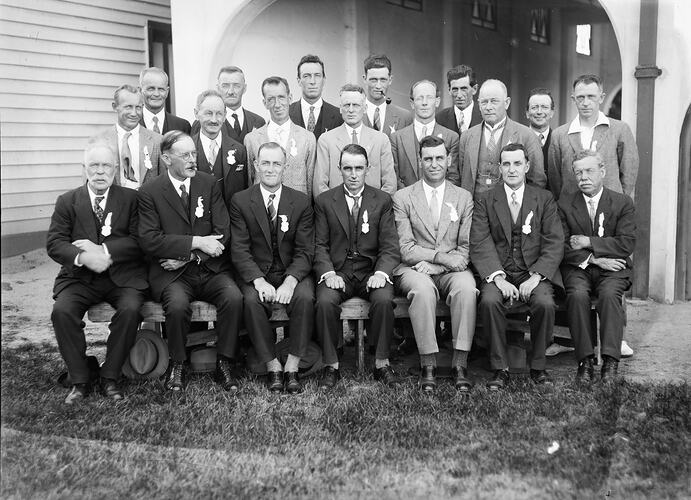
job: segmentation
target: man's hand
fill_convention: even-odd
[[[520,298],[523,302],[528,303],[530,296],[532,292],[539,283],[542,278],[540,274],[535,273],[527,280],[522,283],[519,288],[519,292]]]
[[[494,278],[493,282],[501,292],[504,299],[508,299],[512,302],[519,299],[519,292],[517,288],[512,284],[506,280],[504,276],[499,275]]]
[[[325,283],[328,288],[336,290],[340,289],[345,293],[345,283],[343,278],[332,271],[330,274],[325,277]]]
[[[91,241],[87,239],[82,239],[72,242],[72,245],[78,248],[82,252],[90,252],[105,253],[102,245],[98,245]]]
[[[220,256],[225,248],[223,244],[219,240],[223,238],[223,235],[208,235],[206,236],[194,236],[192,242],[192,249],[198,249],[210,256],[215,257]]]
[[[595,265],[605,270],[614,272],[624,270],[626,267],[626,263],[625,259],[617,258],[605,258],[607,257],[597,258],[591,255],[590,263]]]
[[[188,261],[185,261],[173,259],[159,259],[159,262],[162,268],[167,271],[173,271],[178,269],[188,263]]]
[[[465,269],[459,262],[459,258],[458,255],[453,255],[450,251],[449,253],[443,252],[438,252],[435,256],[434,263],[444,266],[447,270],[452,271],[461,271]]]
[[[368,279],[367,283],[366,288],[368,292],[373,289],[382,288],[386,286],[386,279],[383,275],[379,273],[375,273]]]
[[[413,269],[423,274],[433,275],[437,275],[446,272],[446,268],[443,265],[430,263],[426,261],[422,261],[411,267]]]
[[[276,295],[276,290],[271,284],[266,281],[264,277],[261,277],[254,280],[253,284],[259,295],[260,301],[269,303],[274,302]]]
[[[108,269],[112,263],[111,256],[104,253],[96,251],[92,252],[88,251],[79,254],[79,263],[96,273],[101,273]]]
[[[290,303],[296,286],[298,282],[296,278],[291,275],[287,275],[284,281],[275,292],[275,302],[286,305]]]
[[[573,250],[592,248],[591,242],[589,237],[582,235],[572,235],[569,241],[570,245]]]

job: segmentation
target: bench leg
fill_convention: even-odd
[[[598,315],[596,310],[592,309],[590,312],[590,318],[591,340],[596,347],[595,365],[602,365],[601,350],[601,343],[600,334],[598,326]]]
[[[361,373],[365,371],[364,350],[364,320],[357,320],[357,328],[356,332],[357,340],[357,347],[358,351],[357,364],[358,371]]]

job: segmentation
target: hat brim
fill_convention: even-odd
[[[133,369],[129,360],[129,356],[127,356],[123,365],[122,370],[123,375],[130,379],[139,380],[155,379],[161,377],[167,370],[169,362],[169,353],[167,344],[157,333],[151,330],[142,329],[137,332],[137,337],[135,343],[140,338],[144,338],[150,341],[156,347],[157,355],[157,362],[154,368],[146,374],[139,374]]]
[[[96,357],[92,355],[87,356],[87,365],[89,369],[91,382],[96,381],[99,379],[100,366]],[[57,379],[57,383],[63,387],[67,388],[71,388],[73,384],[69,375],[67,371],[60,374]]]

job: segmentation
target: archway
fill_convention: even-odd
[[[688,107],[682,127],[680,138],[678,196],[677,221],[677,254],[675,274],[675,300],[691,300],[691,106]]]

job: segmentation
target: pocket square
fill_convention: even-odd
[[[242,164],[241,164],[236,167],[235,171],[242,171],[244,169],[244,165]]]

